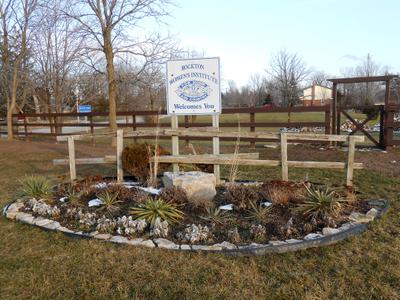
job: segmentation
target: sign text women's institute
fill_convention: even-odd
[[[167,96],[168,104],[168,114],[213,114],[220,113],[220,91],[219,68],[219,58],[213,59],[203,59],[172,61],[167,62],[167,74],[168,78],[167,82],[168,90]]]

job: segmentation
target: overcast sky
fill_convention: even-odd
[[[322,70],[334,76],[340,76],[343,69],[356,65],[358,60],[370,53],[375,61],[391,67],[390,72],[400,72],[400,0],[248,0],[176,0],[177,6],[172,11],[172,17],[167,20],[170,32],[177,34],[183,46],[200,52],[204,51],[207,56],[217,56],[221,58],[223,81],[234,80],[239,86],[247,84],[249,76],[253,73],[264,73],[271,55],[284,48],[290,52],[298,53],[310,66],[317,70]]]

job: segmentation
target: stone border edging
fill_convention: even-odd
[[[366,223],[349,223],[347,228],[338,232],[312,239],[277,241],[270,241],[269,244],[252,244],[244,246],[237,246],[228,242],[224,242],[211,245],[187,245],[189,244],[178,245],[171,241],[163,238],[147,239],[138,238],[130,240],[123,236],[107,234],[76,232],[62,226],[59,222],[41,217],[36,218],[32,215],[24,212],[18,212],[23,205],[20,199],[7,204],[3,208],[3,214],[9,219],[36,226],[48,231],[58,231],[73,238],[93,238],[102,240],[113,243],[147,247],[152,248],[156,247],[170,250],[181,251],[219,253],[231,256],[239,256],[262,255],[268,253],[282,253],[302,250],[313,247],[318,247],[331,245],[350,237],[362,233],[367,229],[370,222]],[[388,200],[372,200],[367,202],[377,208],[378,212],[374,219],[379,219],[386,213],[390,206]]]

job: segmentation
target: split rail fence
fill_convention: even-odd
[[[277,107],[267,108],[263,107],[259,108],[230,108],[222,109],[222,115],[220,119],[219,127],[224,128],[237,128],[239,123],[234,120],[225,120],[224,116],[240,114],[241,116],[248,115],[244,119],[249,120],[244,122],[240,121],[240,128],[246,129],[250,132],[254,132],[268,128],[321,128],[322,132],[328,134],[331,132],[331,110],[329,105],[316,107],[295,107],[285,108]],[[94,134],[96,128],[107,128],[109,125],[107,118],[109,113],[91,112],[93,113],[42,113],[18,114],[14,115],[13,127],[15,135],[22,137],[39,136],[54,136],[82,134],[86,127],[91,134]],[[170,123],[162,120],[160,124],[149,121],[159,116],[166,117],[166,111],[150,110],[145,110],[141,111],[136,111],[118,112],[117,117],[124,119],[117,124],[119,129],[131,129],[135,131],[143,129],[161,127],[161,128],[170,127]],[[309,112],[321,113],[317,120],[297,122],[287,121],[265,121],[268,117],[263,120],[257,118],[262,114],[271,114],[278,113],[291,114],[293,119],[297,113],[307,113]],[[179,120],[179,125],[185,128],[202,128],[212,126],[212,122],[204,122],[192,121],[188,115]],[[208,137],[204,137],[194,136],[191,131],[184,139],[187,141],[192,140],[208,140]],[[249,137],[241,141],[250,142],[250,146],[255,146],[256,139]],[[75,127],[82,128],[82,132],[67,132],[70,127]],[[149,132],[149,136],[141,138],[154,138],[154,133]],[[222,141],[230,141],[235,140],[234,138],[226,137]],[[87,119],[87,122],[77,122],[78,118],[83,119]],[[258,142],[272,141],[268,139],[263,140],[257,139]],[[138,118],[142,118],[139,123]]]
[[[178,155],[159,156],[150,160],[153,162],[179,164],[211,164],[215,166],[222,165],[229,165],[233,164],[266,167],[281,167],[282,174],[281,178],[285,181],[289,180],[289,167],[300,168],[346,169],[346,186],[353,186],[353,181],[354,169],[363,169],[363,164],[354,161],[356,143],[365,141],[363,136],[355,136],[312,134],[279,133],[257,132],[224,132],[214,128],[203,128],[194,132],[186,129],[165,129],[158,132],[158,136],[169,138],[178,143],[180,137],[184,137],[190,134],[196,137],[241,139],[244,138],[249,138],[253,140],[262,139],[272,139],[280,141],[281,155],[281,160],[260,160],[257,153],[242,154],[235,156],[234,154]],[[124,138],[136,138],[149,135],[151,133],[147,130],[125,133],[119,129],[116,134],[117,140],[116,155],[102,158],[76,158],[74,141],[94,137],[94,135],[63,136],[57,137],[58,141],[68,141],[68,147],[69,159],[57,159],[52,162],[57,165],[69,165],[71,182],[76,179],[76,164],[90,164],[117,163],[117,179],[120,183],[123,179],[122,155]],[[288,155],[288,142],[298,142],[300,141],[337,142],[348,142],[348,151],[347,162],[294,161],[289,160]],[[218,176],[217,181],[220,181]]]

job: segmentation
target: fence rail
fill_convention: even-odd
[[[266,167],[281,167],[282,173],[282,180],[289,181],[289,167],[301,168],[346,169],[346,186],[352,186],[354,170],[363,168],[363,164],[354,161],[356,143],[364,141],[364,136],[358,136],[329,135],[317,134],[304,134],[306,135],[284,133],[276,134],[264,132],[263,133],[247,132],[222,132],[215,128],[208,128],[197,132],[197,136],[202,136],[215,138],[228,137],[236,139],[249,136],[256,139],[261,138],[278,138],[280,142],[281,154],[280,160],[260,160],[257,153],[237,154],[225,154],[179,155],[179,144],[177,143],[178,150],[173,155],[153,157],[149,160],[154,163],[171,163],[177,166],[175,172],[180,170],[178,164],[211,164],[215,166],[226,164],[228,165],[233,164]],[[290,161],[288,158],[288,141],[301,141],[303,140],[339,142],[345,141],[349,142],[347,162],[296,161]],[[139,131],[131,133],[124,133],[123,130],[118,130],[116,134],[117,140],[116,156],[107,156],[103,158],[75,158],[75,141],[102,135],[82,135],[63,137],[64,136],[57,137],[58,142],[67,141],[69,155],[68,159],[56,159],[52,161],[56,165],[69,165],[71,182],[76,179],[76,164],[98,164],[117,163],[117,178],[120,183],[123,179],[122,154],[124,138],[138,137],[149,135],[148,131]],[[176,141],[183,136],[189,134],[189,130],[185,129],[161,130],[157,135],[169,138]],[[219,173],[216,180],[220,183]],[[102,136],[110,136],[108,133]],[[111,136],[116,136],[114,132]]]
[[[324,134],[340,134],[340,115],[333,121],[331,107],[327,105],[318,107],[298,107],[284,108],[280,107],[264,108],[223,108],[219,128],[237,128],[238,124],[231,119],[227,120],[227,115],[239,114],[246,119],[240,123],[240,127],[250,132],[255,132],[269,128],[296,127],[305,129],[318,127]],[[13,124],[14,134],[21,137],[42,136],[50,136],[54,137],[64,135],[80,135],[85,129],[92,134],[99,128],[105,128],[109,126],[107,112],[78,113],[37,113],[17,114],[13,115]],[[396,121],[394,117],[396,113],[400,113],[400,105],[390,104],[380,108],[381,120],[381,128],[384,128],[379,135],[379,143],[373,141],[377,139],[361,128],[362,122],[357,130],[364,134],[378,146],[384,148],[388,146],[400,145],[400,140],[396,138],[396,130],[400,128],[400,122]],[[160,127],[169,128],[171,122],[162,122],[157,124],[148,119],[154,118],[158,115],[166,116],[166,111],[143,110],[137,111],[117,112],[117,117],[126,118],[123,123],[118,123],[118,128],[137,130]],[[271,121],[267,114],[276,113],[296,114],[309,112],[321,113],[320,119],[315,121],[303,121],[299,122],[285,121]],[[212,126],[212,122],[207,122],[203,120],[194,121],[187,116],[180,118],[179,128],[194,128],[198,129]],[[271,139],[257,139],[246,137],[241,140],[255,146],[256,141],[262,142],[279,141],[275,138]],[[192,134],[183,138],[187,141],[192,140],[210,140],[210,137],[199,137]],[[6,134],[6,122],[0,122],[0,134]],[[337,112],[344,111],[353,107],[339,107]],[[221,141],[233,141],[234,139],[226,137],[221,137]],[[88,122],[78,122],[76,118],[85,118]],[[155,138],[153,134],[141,138]],[[73,133],[70,128],[75,128]],[[260,114],[264,115],[261,120]],[[300,141],[306,143],[311,141]]]
[[[290,128],[319,127],[325,133],[330,133],[331,127],[331,111],[329,105],[317,107],[296,107],[284,108],[280,107],[264,108],[257,108],[253,107],[245,108],[228,108],[222,109],[222,115],[219,127],[224,128],[238,128],[238,123],[230,120],[224,120],[224,116],[238,114],[247,115],[246,121],[240,123],[240,128],[245,128],[251,132],[256,132],[257,128],[279,128],[286,127]],[[36,135],[45,136],[53,136],[81,134],[83,132],[65,132],[65,128],[69,127],[86,128],[93,134],[96,128],[105,128],[109,126],[107,119],[108,113],[100,112],[94,112],[90,113],[45,113],[15,114],[13,120],[14,134],[27,137]],[[158,126],[162,128],[168,128],[171,126],[169,122],[162,122],[158,124],[145,119],[145,117],[156,117],[157,115],[166,116],[166,111],[144,110],[138,111],[117,112],[117,116],[128,118],[122,123],[118,122],[118,128],[130,128],[134,131],[146,128],[155,128]],[[270,121],[266,118],[263,120],[257,120],[257,116],[261,114],[282,113],[291,114],[306,113],[311,112],[322,113],[320,120],[295,122],[281,120],[276,122]],[[212,126],[212,122],[196,121],[192,121],[188,116],[180,118],[179,128],[202,128]],[[185,139],[202,140],[208,140],[208,137],[196,137],[188,135]],[[248,138],[244,138],[243,141],[249,141],[253,147],[258,139]],[[76,118],[85,118],[88,122],[78,122]],[[231,141],[235,139],[229,138],[222,138],[222,140]],[[153,138],[154,134],[151,135],[142,138]],[[102,118],[103,116],[105,120],[98,120]],[[143,119],[138,121],[141,116]]]

